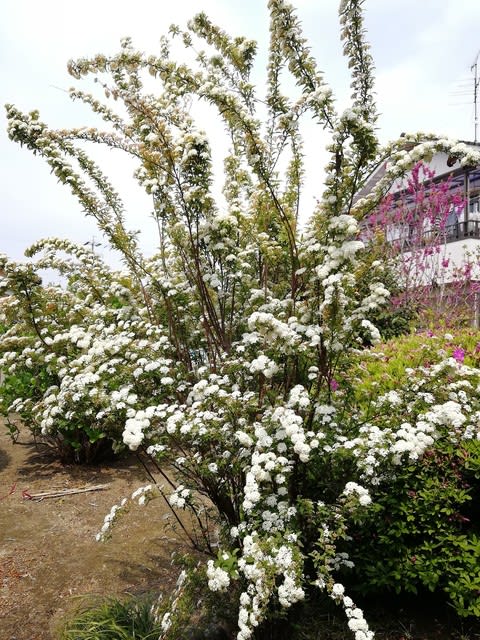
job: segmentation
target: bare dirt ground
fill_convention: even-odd
[[[149,481],[134,458],[99,467],[85,467],[60,464],[45,447],[37,446],[26,430],[22,430],[18,444],[13,444],[0,420],[0,640],[53,640],[60,621],[78,604],[78,597],[86,594],[111,595],[149,591],[170,591],[179,571],[171,562],[172,552],[185,550],[184,542],[165,529],[164,520],[165,509],[158,499],[143,507],[134,504],[114,525],[111,539],[104,543],[95,542],[95,537],[112,505],[131,495],[132,491]],[[23,497],[27,494],[107,483],[106,490],[34,501]]]

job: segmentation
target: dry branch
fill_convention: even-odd
[[[24,498],[28,499],[40,501],[47,498],[52,498],[63,497],[63,496],[76,494],[104,490],[109,486],[104,484],[102,485],[96,485],[77,488],[73,488],[60,490],[50,491],[35,493],[24,492]]]

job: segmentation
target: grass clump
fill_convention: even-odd
[[[109,598],[104,600],[99,604],[92,607],[92,602],[84,604],[74,617],[67,621],[58,636],[58,640],[157,640],[161,632],[161,627],[155,616],[155,600],[151,597],[136,598],[131,596],[126,599]]]

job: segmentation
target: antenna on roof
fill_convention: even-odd
[[[88,241],[83,243],[84,246],[89,246],[91,251],[94,253],[95,253],[95,248],[102,245],[98,242],[95,242],[95,236],[92,236],[92,239]]]
[[[480,81],[478,75],[478,61],[480,54],[480,50],[479,50],[473,63],[470,69],[474,74],[474,142],[477,143],[478,116],[477,106],[478,90],[479,85]]]

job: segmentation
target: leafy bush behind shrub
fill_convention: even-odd
[[[462,616],[480,616],[480,507],[480,441],[474,437],[458,441],[451,424],[438,424],[435,440],[426,449],[420,459],[406,460],[390,471],[386,471],[378,485],[371,488],[372,504],[359,526],[351,528],[352,542],[345,547],[355,565],[352,575],[346,580],[362,593],[381,594],[386,589],[392,593],[417,592],[423,589],[445,593],[458,614]],[[375,423],[390,429],[394,421],[413,422],[425,408],[417,397],[429,392],[437,400],[461,402],[478,393],[478,376],[474,375],[458,385],[454,372],[455,362],[440,375],[428,380],[423,374],[431,370],[447,357],[456,356],[458,368],[462,363],[478,364],[480,332],[466,329],[451,335],[425,333],[398,338],[371,350],[369,358],[365,353],[352,373],[356,384],[355,397],[364,410],[358,413],[364,418],[376,412]],[[373,388],[380,395],[408,386],[417,398],[418,409],[413,402],[397,404],[397,395],[391,397],[385,408],[369,405]],[[478,408],[472,417],[478,421]]]

